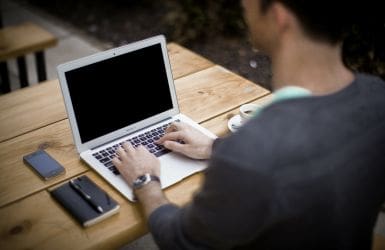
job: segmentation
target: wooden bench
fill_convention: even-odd
[[[35,54],[36,67],[37,69],[38,83],[47,80],[45,64],[44,49],[55,46],[58,42],[56,37],[47,31],[35,24],[28,22],[17,25],[5,27],[0,30],[0,65],[1,87],[1,92],[5,93],[10,92],[10,84],[7,64],[7,60],[16,58],[18,69],[21,88],[29,85],[25,55],[32,53]]]

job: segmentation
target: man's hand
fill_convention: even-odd
[[[134,181],[140,176],[147,173],[153,175],[160,176],[160,165],[159,160],[144,147],[140,145],[135,149],[130,143],[124,143],[122,147],[117,150],[116,154],[117,156],[112,161],[117,168],[124,179],[128,184],[128,185],[132,187]],[[156,182],[151,182],[140,189],[136,190],[135,195],[142,204],[146,218],[148,218],[154,210],[163,205],[169,203],[162,191],[160,183]]]
[[[132,187],[133,182],[140,176],[147,173],[160,177],[160,164],[158,159],[152,154],[143,146],[141,145],[135,148],[129,143],[124,143],[123,146],[116,151],[117,156],[112,161],[119,171],[122,176],[128,184]]]
[[[198,159],[207,159],[211,157],[213,139],[205,135],[196,129],[185,123],[179,122],[174,122],[165,130],[166,134],[156,142],[171,150],[185,155],[191,158]]]

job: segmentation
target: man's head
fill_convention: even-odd
[[[292,21],[296,22],[303,32],[308,38],[334,45],[340,43],[351,26],[353,13],[351,1],[337,0],[339,1],[325,0],[244,0],[243,3],[245,11],[245,16],[251,32],[252,39],[256,46],[261,46],[260,49],[265,49],[264,39],[273,39],[270,42],[280,38],[269,33],[279,32],[283,31],[289,24],[293,24]]]

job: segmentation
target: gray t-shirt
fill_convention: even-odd
[[[278,102],[269,106],[235,133],[226,138],[216,140],[213,147],[213,153],[209,166],[205,172],[205,182],[190,204],[182,208],[172,205],[164,205],[153,212],[149,219],[149,226],[155,240],[161,249],[347,249],[371,249],[372,230],[381,205],[385,200],[385,83],[378,78],[358,73],[354,82],[346,88],[332,95],[316,97],[305,97]]]

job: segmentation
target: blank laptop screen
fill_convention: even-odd
[[[82,143],[92,140],[101,136],[165,111],[172,109],[172,101],[160,43],[145,48],[114,57],[106,60],[66,72],[65,74]]]

